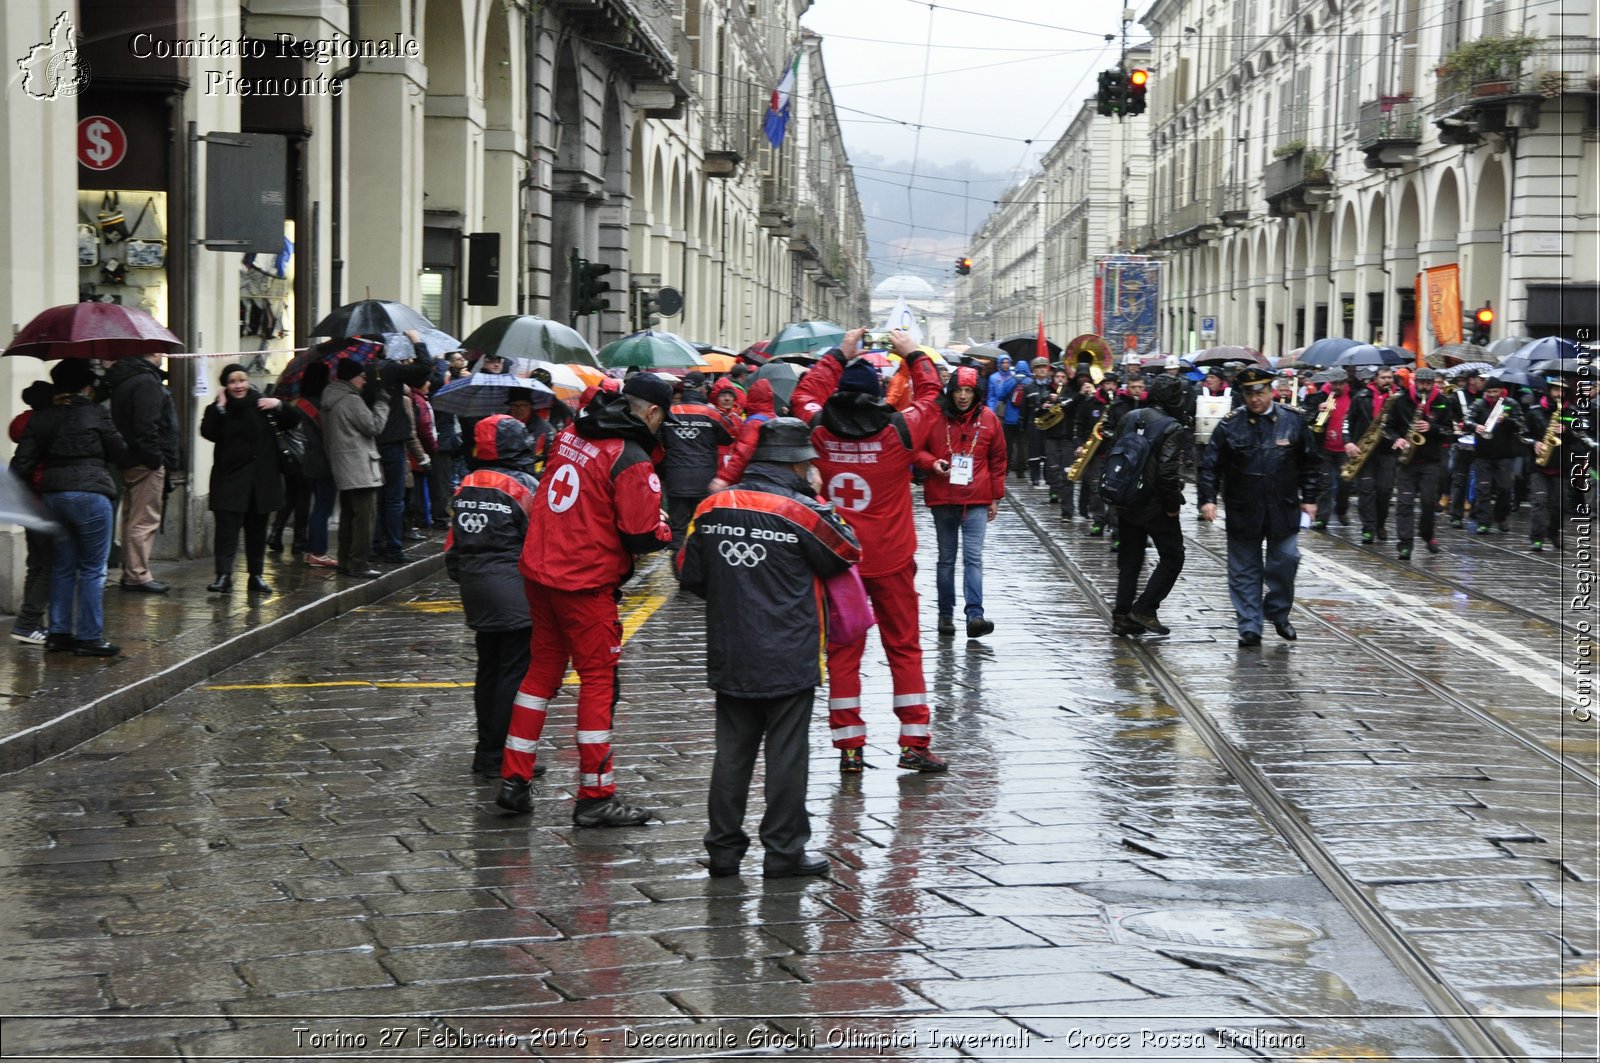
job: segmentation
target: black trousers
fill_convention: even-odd
[[[1475,521],[1481,526],[1493,522],[1504,526],[1508,521],[1512,499],[1515,459],[1510,457],[1498,458],[1486,458],[1480,455],[1474,459],[1477,476],[1477,482],[1472,511]]]
[[[805,805],[809,763],[808,737],[815,694],[813,687],[795,694],[774,699],[745,699],[718,692],[716,698],[716,749],[708,792],[708,830],[703,840],[712,864],[723,866],[737,864],[751,844],[743,826],[756,755],[765,739],[765,810],[758,833],[765,850],[765,870],[784,870],[802,861],[810,836],[810,820]]]
[[[340,521],[338,535],[338,569],[346,574],[371,570],[371,544],[378,503],[378,488],[362,488],[339,491]]]
[[[1411,464],[1397,465],[1395,503],[1398,541],[1409,544],[1418,532],[1425,541],[1435,539],[1435,523],[1438,506],[1442,469],[1438,462],[1418,461]]]
[[[1449,513],[1452,520],[1464,519],[1465,505],[1469,498],[1475,455],[1475,448],[1456,445],[1451,448],[1451,492]]]
[[[25,529],[26,554],[23,598],[13,630],[25,632],[48,629],[49,621],[48,617],[55,549],[55,539],[50,533]]]
[[[1073,462],[1074,445],[1069,438],[1047,438],[1045,440],[1046,476],[1049,484],[1059,497],[1061,514],[1070,517],[1074,515],[1073,493],[1076,485],[1067,481],[1066,472]]]
[[[1323,468],[1323,485],[1318,501],[1317,520],[1329,524],[1333,523],[1336,513],[1342,518],[1348,507],[1348,486],[1339,475],[1348,457],[1343,450],[1332,451],[1325,448],[1320,451]]]
[[[1559,469],[1549,475],[1535,465],[1529,475],[1529,495],[1531,504],[1530,527],[1530,541],[1559,542],[1563,517],[1563,504],[1568,491],[1568,481]]]
[[[296,471],[285,470],[284,474],[286,505],[276,515],[272,523],[271,534],[278,538],[293,519],[293,542],[297,550],[302,550],[307,540],[308,519],[312,500],[312,482]]]
[[[1020,421],[1016,423],[1003,423],[1003,433],[1006,441],[1008,457],[1008,468],[1011,472],[1020,473],[1025,467],[1027,455],[1026,433]],[[996,411],[999,415],[1003,417],[1003,411]]]
[[[1126,516],[1119,518],[1118,581],[1114,612],[1124,614],[1132,611],[1155,612],[1175,585],[1183,568],[1185,553],[1179,517],[1162,514],[1150,523],[1135,522]],[[1142,593],[1135,597],[1146,553],[1146,537],[1153,542],[1158,554],[1157,563]]]
[[[1392,452],[1375,451],[1369,457],[1355,480],[1358,512],[1363,532],[1376,532],[1387,527],[1388,519],[1395,482],[1397,459]],[[1385,446],[1380,440],[1379,447]]]
[[[674,559],[682,547],[686,536],[686,530],[698,505],[706,496],[702,495],[695,497],[671,497],[667,498],[668,522],[671,533],[671,554]]]
[[[272,513],[242,513],[227,511],[215,511],[214,554],[217,575],[230,574],[234,566],[240,531],[244,534],[247,571],[251,576],[261,576],[264,570],[268,522]]]
[[[530,663],[531,627],[508,631],[479,631],[475,633],[477,665],[474,689],[474,704],[476,719],[475,763],[490,765],[500,761],[511,721],[514,697]]]

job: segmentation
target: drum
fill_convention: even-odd
[[[1226,391],[1217,397],[1202,393],[1196,401],[1195,441],[1202,444],[1208,443],[1211,435],[1217,424],[1232,411],[1231,395]]]

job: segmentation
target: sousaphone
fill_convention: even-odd
[[[1113,369],[1115,362],[1115,357],[1106,339],[1098,334],[1082,334],[1071,341],[1064,350],[1063,361],[1074,373],[1077,364],[1085,361],[1089,363],[1089,375],[1097,386],[1105,374]]]

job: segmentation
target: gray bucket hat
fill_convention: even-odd
[[[810,441],[811,429],[804,421],[793,417],[777,417],[766,422],[761,426],[757,447],[751,460],[784,463],[794,463],[812,460],[818,456]]]

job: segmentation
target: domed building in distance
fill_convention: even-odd
[[[927,279],[909,274],[899,274],[888,277],[872,289],[870,306],[873,330],[885,329],[893,324],[888,318],[903,299],[922,330],[924,345],[938,349],[947,346],[951,341],[950,331],[953,319],[948,293],[937,290]]]

